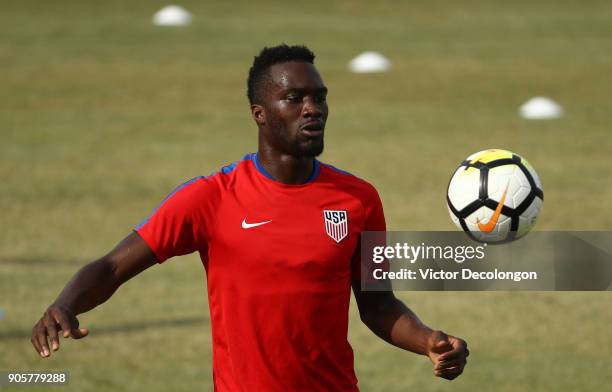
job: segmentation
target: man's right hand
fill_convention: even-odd
[[[79,322],[75,315],[69,310],[59,305],[51,305],[45,312],[39,321],[33,326],[32,333],[31,342],[37,352],[44,358],[48,357],[52,354],[49,348],[49,338],[54,352],[60,349],[60,343],[59,334],[62,330],[64,338],[71,337],[75,339],[80,339],[88,335],[89,331],[85,328],[79,328]]]
[[[64,338],[72,337],[77,340],[88,335],[89,331],[84,328],[79,328],[79,322],[75,315],[84,313],[103,303],[112,296],[121,284],[157,263],[155,254],[137,232],[132,232],[112,250],[103,257],[82,267],[66,286],[55,301],[45,312],[42,317],[33,327],[31,341],[34,348],[43,358],[50,357],[49,340],[53,351],[57,351],[60,345],[59,331],[63,331]]]

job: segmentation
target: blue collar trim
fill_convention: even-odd
[[[253,153],[247,158],[253,161],[256,168],[259,172],[267,178],[271,180],[282,184],[282,183],[273,178],[265,169],[260,163],[258,157],[258,153]],[[314,181],[318,176],[320,172],[320,162],[316,159],[314,159],[314,168],[311,174],[307,180],[302,184],[295,184],[298,185],[302,185],[307,184]],[[288,185],[287,183],[283,185]]]

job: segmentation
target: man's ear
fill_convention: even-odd
[[[258,125],[259,126],[261,126],[265,124],[265,109],[260,105],[256,104],[252,104],[251,107],[251,111],[252,117]]]

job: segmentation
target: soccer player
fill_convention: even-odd
[[[207,274],[213,348],[213,383],[217,391],[358,391],[352,350],[347,340],[348,316],[351,286],[355,295],[362,321],[378,336],[396,346],[428,357],[433,362],[435,375],[451,380],[462,373],[468,354],[466,343],[461,339],[428,328],[390,291],[362,291],[360,281],[360,232],[386,230],[382,206],[376,190],[366,181],[316,160],[323,150],[324,130],[328,114],[327,89],[313,63],[314,55],[307,47],[282,45],[263,49],[255,59],[248,76],[248,95],[252,116],[259,130],[258,152],[247,155],[210,176],[194,178],[175,189],[152,214],[107,255],[83,267],[66,286],[33,328],[31,343],[42,357],[48,357],[60,347],[59,335],[79,339],[88,335],[88,329],[79,327],[77,316],[104,302],[126,281],[155,264],[164,262],[172,257],[198,251]]]

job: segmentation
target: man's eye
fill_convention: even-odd
[[[298,102],[300,101],[300,97],[297,95],[290,95],[286,97],[286,100],[290,102]]]
[[[316,96],[315,99],[317,102],[322,103],[326,101],[326,96],[322,95],[320,96]]]

